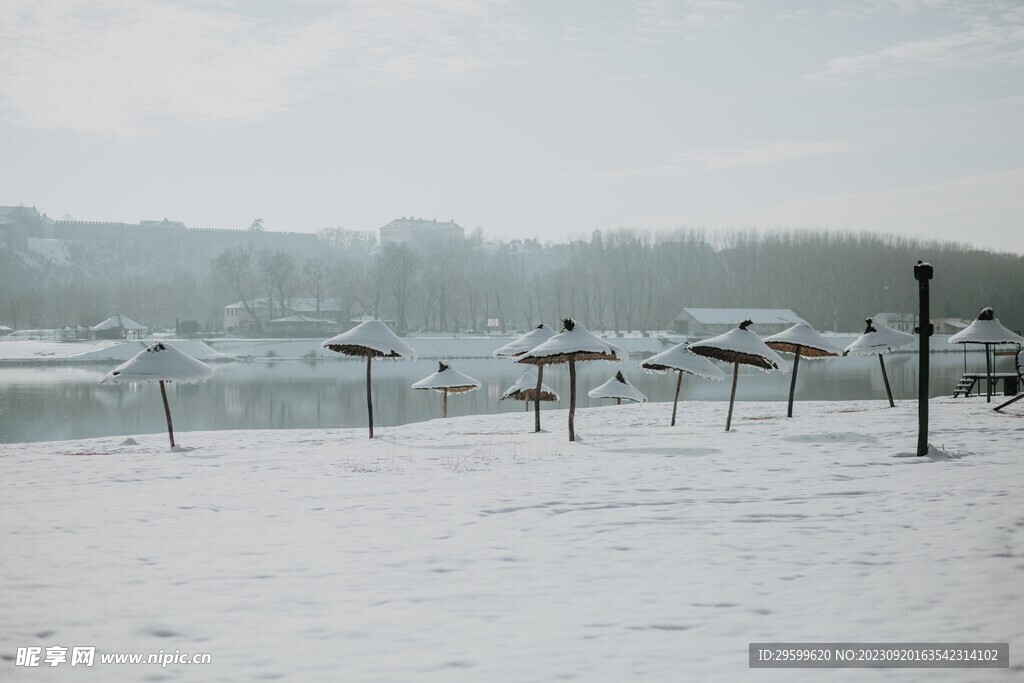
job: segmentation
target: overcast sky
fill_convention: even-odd
[[[1024,252],[1024,2],[920,0],[831,0],[798,2],[687,1],[259,0],[2,0],[0,15],[0,204],[31,204],[55,218],[126,221],[171,218],[195,227],[246,227],[257,217],[271,230],[313,231],[330,225],[370,231],[401,215],[449,220],[494,236],[563,239],[613,227],[803,227],[878,231],[964,241],[987,248]]]

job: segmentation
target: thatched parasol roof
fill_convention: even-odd
[[[186,383],[205,381],[213,376],[213,369],[208,365],[164,342],[158,342],[148,347],[111,371],[102,379],[100,383],[144,382],[168,381]]]
[[[538,380],[537,376],[530,372],[524,372],[522,376],[508,389],[504,393],[499,400],[515,400],[534,401],[538,400],[536,386]],[[560,399],[557,393],[546,384],[542,384],[539,401],[559,401]]]
[[[443,362],[439,362],[438,371],[411,385],[414,390],[433,390],[441,392],[446,391],[450,393],[460,393],[478,389],[481,385],[480,381],[458,372]]]
[[[843,355],[878,355],[905,347],[915,342],[917,338],[913,335],[893,329],[881,324],[875,324],[870,318],[866,320],[867,325],[864,333],[845,348]]]
[[[693,353],[688,350],[688,344],[684,342],[652,356],[640,364],[645,371],[663,373],[674,370],[709,379],[721,381],[725,376],[723,371],[716,365],[704,357]]]
[[[515,362],[539,365],[565,363],[571,360],[579,361],[602,360],[613,362],[620,362],[628,358],[628,353],[621,348],[599,338],[588,331],[582,324],[570,319],[565,319],[562,331],[536,347],[518,356]]]
[[[789,365],[773,350],[766,345],[757,334],[746,328],[751,324],[750,320],[742,322],[740,326],[720,335],[691,344],[688,349],[693,353],[730,363],[739,363],[756,367],[766,371],[777,370],[788,372]]]
[[[495,358],[506,357],[515,357],[523,354],[538,346],[557,334],[554,330],[541,322],[537,327],[521,337],[506,344],[492,353]]]
[[[985,308],[978,317],[968,327],[949,337],[949,343],[1010,344],[1024,344],[1024,338],[1016,334],[1002,325],[999,320],[994,318],[993,308]]]
[[[603,398],[628,400],[640,403],[647,402],[647,397],[630,383],[623,375],[620,370],[616,375],[603,384],[595,388],[588,392],[588,397],[599,399]]]
[[[91,328],[93,331],[101,331],[111,329],[123,329],[127,331],[143,331],[148,329],[148,328],[120,314],[118,314],[99,323]]]
[[[363,323],[322,343],[322,347],[347,355],[365,357],[403,359],[415,360],[417,356],[416,352],[393,332],[382,322],[378,320],[370,320]]]
[[[765,338],[763,340],[768,347],[775,351],[796,354],[799,346],[801,356],[809,358],[821,358],[841,355],[842,351],[829,342],[808,324],[804,322],[795,325],[783,331]]]

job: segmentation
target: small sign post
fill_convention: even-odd
[[[917,450],[917,456],[925,456],[928,452],[928,412],[929,390],[929,339],[933,332],[933,326],[930,322],[929,299],[929,283],[933,276],[933,270],[932,266],[919,260],[914,268],[914,275],[919,284],[919,325],[915,331],[919,336],[919,430]]]

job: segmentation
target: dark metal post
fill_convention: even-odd
[[[917,456],[922,456],[928,454],[928,419],[930,354],[929,341],[934,328],[930,322],[929,297],[929,283],[933,276],[933,270],[932,265],[919,261],[914,268],[914,275],[919,284],[919,326],[916,330],[919,336],[919,390],[918,394],[919,410],[919,430],[917,450]]]

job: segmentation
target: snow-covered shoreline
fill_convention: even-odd
[[[6,657],[23,645],[95,645],[101,650],[211,652],[214,664],[194,668],[96,667],[75,674],[89,680],[248,680],[260,677],[310,681],[536,681],[821,680],[823,671],[747,669],[749,641],[1009,641],[1011,670],[928,670],[932,680],[1010,680],[1021,675],[1024,465],[1020,452],[1024,413],[994,414],[984,402],[940,399],[931,402],[933,454],[914,458],[916,405],[909,401],[887,410],[881,402],[801,403],[801,417],[779,418],[778,404],[745,403],[727,435],[719,402],[686,402],[676,428],[668,427],[669,403],[586,409],[577,412],[578,443],[566,443],[564,410],[545,411],[545,433],[532,434],[532,415],[521,413],[465,417],[383,428],[371,443],[362,429],[178,433],[181,450],[168,452],[165,434],[0,446],[0,493],[4,501],[0,579],[6,587],[0,617],[0,669],[5,680],[41,680],[42,671],[14,667]],[[825,673],[834,680],[878,680],[880,673],[854,670]],[[886,670],[884,680],[917,681],[925,671]]]
[[[110,340],[62,342],[53,340],[0,337],[0,364],[44,364],[93,363],[128,359],[148,343],[163,340],[204,361],[251,360],[352,360],[320,347],[323,339],[269,338],[264,339],[244,338],[190,339],[157,338],[141,341],[114,341]],[[490,358],[495,350],[517,336],[511,335],[414,334],[404,338],[423,359]],[[632,356],[645,357],[662,351],[687,338],[666,333],[647,336],[632,334],[621,337],[605,334],[601,337],[623,348]],[[962,346],[945,343],[949,335],[935,335],[931,341],[931,352],[964,352]],[[856,333],[844,334],[827,334],[826,339],[842,348],[858,337]],[[917,353],[917,343],[895,353]],[[972,347],[966,350],[971,353],[980,353],[980,349]]]

